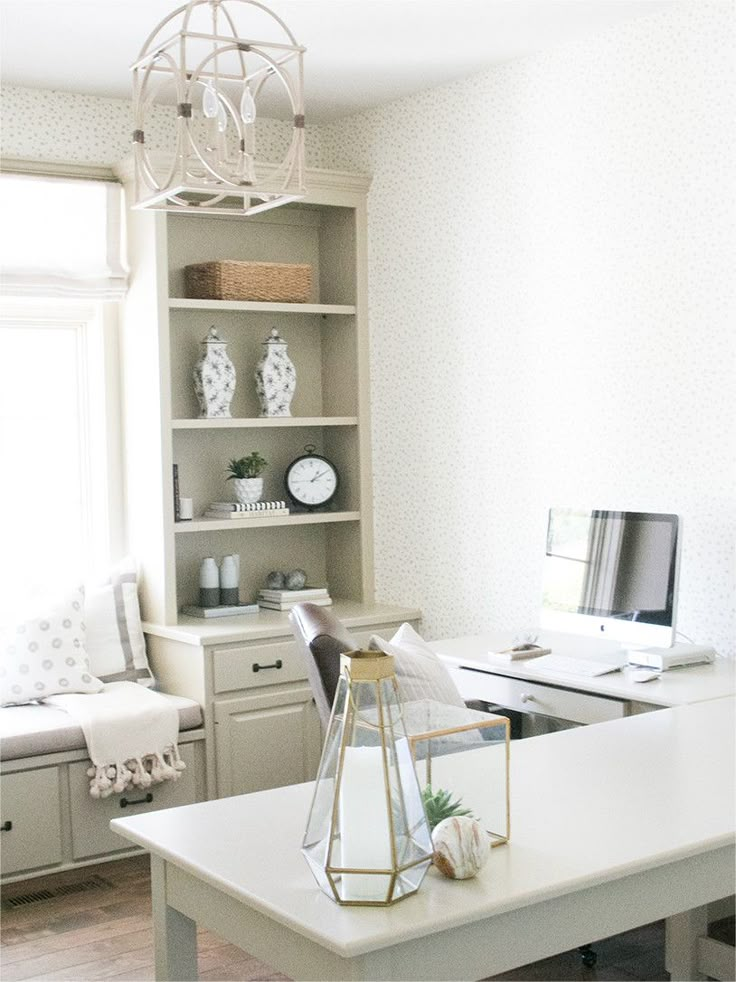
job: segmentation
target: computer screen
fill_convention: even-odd
[[[634,644],[670,646],[674,639],[680,531],[679,517],[673,514],[552,508],[549,513],[544,574],[542,627],[597,636]]]

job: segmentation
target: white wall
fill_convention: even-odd
[[[679,627],[696,640],[712,640],[723,653],[736,654],[735,575],[734,355],[730,175],[733,169],[732,15],[726,5],[704,4],[696,9],[652,16],[340,122],[307,131],[310,163],[373,173],[370,201],[370,269],[377,588],[380,599],[420,605],[429,637],[473,632],[492,622],[532,628],[537,618],[546,509],[550,503],[680,512],[685,522]],[[129,151],[130,108],[127,102],[11,88],[3,94],[3,154],[108,164]],[[276,145],[281,135],[266,122],[265,137]]]
[[[379,598],[419,604],[427,633],[435,637],[476,631],[491,621],[525,627],[536,622],[547,506],[552,504],[679,512],[685,517],[679,627],[696,640],[711,639],[724,654],[736,652],[734,605],[735,484],[732,196],[733,142],[732,11],[716,4],[652,16],[320,129],[324,165],[373,173],[370,201],[370,261],[377,585]]]

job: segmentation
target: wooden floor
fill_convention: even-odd
[[[3,891],[3,910],[0,928],[2,982],[26,979],[73,980],[150,980],[154,978],[148,860],[143,856],[9,885]],[[594,944],[599,959],[595,969],[584,969],[578,952],[568,952],[496,977],[508,980],[669,980],[664,968],[664,927],[660,922]],[[199,931],[199,978],[207,980],[266,980],[286,978],[210,932]],[[65,895],[36,900],[6,910],[8,901],[43,891],[54,891],[62,887],[73,890]],[[75,885],[85,882],[93,888],[75,892]]]

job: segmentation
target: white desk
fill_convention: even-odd
[[[599,722],[651,708],[676,706],[736,695],[736,664],[731,660],[717,658],[716,663],[673,669],[663,673],[659,679],[645,683],[633,683],[629,669],[592,678],[551,675],[538,670],[533,659],[512,662],[489,657],[490,652],[510,647],[513,639],[508,632],[490,631],[481,635],[432,642],[431,646],[448,666],[464,698],[484,700],[526,713],[535,712],[583,723]],[[554,654],[594,660],[614,661],[618,646],[613,643],[542,631],[538,643],[551,648]]]
[[[159,980],[196,978],[196,922],[207,927],[296,979],[478,979],[666,916],[683,931],[667,965],[674,979],[693,979],[695,936],[699,919],[682,914],[734,893],[734,731],[736,701],[723,699],[539,737],[512,745],[512,840],[494,851],[477,879],[453,883],[431,870],[418,894],[388,909],[341,908],[319,891],[299,850],[313,786],[301,785],[112,821],[112,829],[152,852],[156,969]]]

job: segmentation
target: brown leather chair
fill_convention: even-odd
[[[324,731],[328,724],[340,671],[340,653],[358,649],[359,645],[329,608],[305,602],[296,605],[289,611],[289,618],[296,641],[305,656],[308,676]]]

